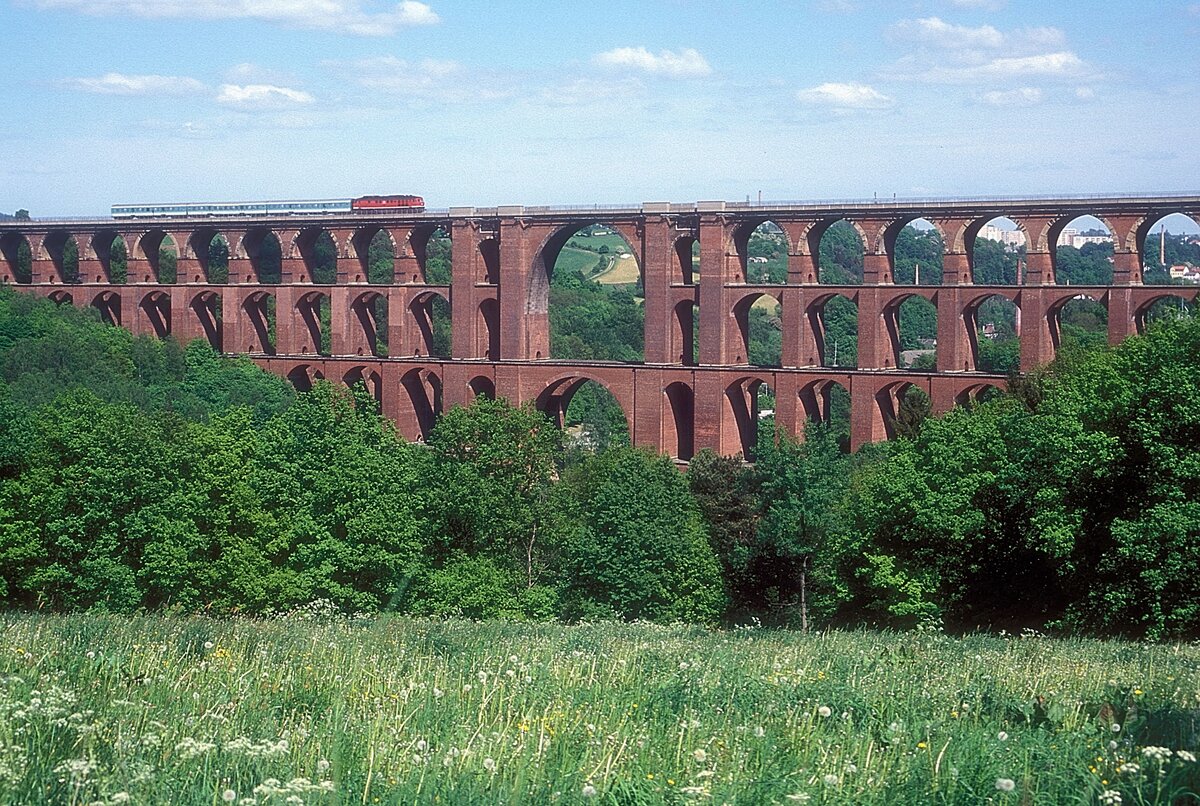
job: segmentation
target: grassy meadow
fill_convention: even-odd
[[[1150,645],[1041,638],[854,632],[804,635],[755,629],[715,632],[697,628],[607,624],[577,626],[425,621],[399,617],[341,621],[314,610],[271,621],[152,617],[6,615],[0,657],[0,803],[332,804],[472,803],[1022,804],[1186,802],[1199,777],[1194,755],[1200,730],[1200,646]]]

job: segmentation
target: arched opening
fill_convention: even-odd
[[[287,377],[288,381],[292,384],[296,391],[302,393],[311,391],[316,382],[324,379],[323,373],[318,369],[310,365],[299,365],[288,372]]]
[[[1193,315],[1195,308],[1195,302],[1178,295],[1166,294],[1154,298],[1141,306],[1135,313],[1135,325],[1138,333],[1143,334],[1149,326],[1158,321],[1168,321]]]
[[[431,356],[441,358],[451,358],[451,343],[452,337],[450,304],[442,295],[433,291],[418,294],[409,304],[410,317],[414,330],[405,349],[406,353],[417,356]]]
[[[481,301],[478,308],[478,320],[476,332],[478,341],[475,354],[482,356],[488,360],[493,361],[499,360],[499,305],[496,299],[490,298]]]
[[[992,384],[984,383],[971,386],[958,393],[955,397],[955,404],[969,408],[996,398],[1002,394],[1002,390]]]
[[[59,282],[75,284],[81,282],[79,271],[79,252],[77,243],[74,238],[69,232],[62,230],[55,230],[48,233],[43,240],[43,250],[53,265]]]
[[[912,294],[896,299],[884,308],[883,316],[894,355],[894,367],[908,367],[921,370],[933,370],[936,366],[938,312],[936,306],[928,299],[918,294]]]
[[[700,247],[698,238],[693,234],[688,234],[675,239],[675,247],[677,270],[673,282],[688,285],[694,285],[699,277],[699,265]]]
[[[1200,223],[1190,216],[1178,212],[1165,215],[1149,216],[1137,230],[1135,235],[1143,266],[1143,282],[1148,285],[1167,285],[1187,283],[1200,283]]]
[[[294,336],[294,351],[300,354],[311,354],[330,355],[331,315],[330,300],[328,295],[322,292],[310,292],[300,296],[295,305],[296,312],[299,321]]]
[[[629,241],[615,228],[598,222],[579,227],[569,226],[551,235],[542,246],[535,259],[531,278],[525,323],[532,352],[549,336],[549,357],[568,360],[603,360],[638,362],[644,360],[644,320],[641,267]]]
[[[229,269],[230,247],[224,235],[214,229],[204,227],[194,232],[189,240],[190,250],[195,256],[199,272],[184,278],[184,282],[199,283],[225,284],[229,282]]]
[[[256,228],[248,231],[242,239],[242,248],[245,257],[249,260],[256,281],[261,284],[279,284],[282,280],[282,249],[279,239],[275,233],[265,228]]]
[[[980,220],[967,227],[964,243],[971,271],[972,282],[978,285],[1022,285],[1024,260],[1027,247],[1027,235],[1017,223],[1006,217],[996,217],[990,219]]]
[[[849,298],[840,294],[831,294],[816,299],[807,306],[806,318],[813,334],[817,352],[821,359],[821,365],[828,367],[857,367],[858,305]]]
[[[763,378],[747,377],[738,380],[727,386],[725,396],[723,433],[731,436],[736,434],[738,440],[734,444],[727,438],[723,440],[722,453],[738,453],[747,461],[756,461],[760,439],[774,439],[775,392]]]
[[[331,234],[321,227],[310,227],[300,230],[296,237],[295,246],[303,265],[303,276],[290,278],[296,282],[310,282],[323,285],[332,285],[337,283],[337,246]]]
[[[81,278],[84,282],[109,283],[116,285],[123,285],[130,281],[128,269],[128,248],[123,236],[114,230],[103,229],[94,234],[91,241],[91,248],[96,260],[88,263],[92,271],[87,273],[80,272]],[[137,282],[137,278],[132,279]]]
[[[932,285],[937,286],[942,285],[944,245],[942,233],[933,222],[924,218],[915,218],[902,225],[890,227],[885,234],[886,246],[890,261],[893,283],[900,285]]]
[[[1112,232],[1104,222],[1092,216],[1081,216],[1072,219],[1059,229],[1058,222],[1051,227],[1051,236],[1057,233],[1056,246],[1053,253],[1055,282],[1060,285],[1075,285],[1094,286],[1111,284],[1113,279],[1113,261],[1114,249]]]
[[[223,352],[222,319],[222,302],[221,297],[218,293],[211,291],[203,291],[192,297],[189,307],[200,327],[200,331],[213,349],[218,352]]]
[[[152,291],[142,297],[139,307],[140,315],[154,334],[160,339],[165,338],[172,332],[171,325],[171,299],[169,294],[161,291]]]
[[[345,346],[348,355],[373,355],[384,358],[388,355],[387,310],[387,298],[382,294],[372,291],[366,291],[354,297],[350,305],[350,328]]]
[[[823,284],[844,285],[862,284],[866,238],[865,234],[859,227],[844,219],[813,225],[808,234],[809,246],[818,256],[818,281]]]
[[[92,307],[98,310],[102,321],[113,326],[122,326],[121,296],[117,293],[110,291],[103,291],[96,295],[91,302]]]
[[[671,352],[672,361],[687,366],[696,366],[699,362],[699,306],[691,299],[678,302],[673,311],[673,320]]]
[[[377,409],[382,407],[383,396],[382,379],[379,372],[368,367],[359,366],[352,368],[345,373],[342,380],[347,387],[353,388],[360,385],[377,404]]]
[[[1051,306],[1047,314],[1051,338],[1056,354],[1063,349],[1077,348],[1084,350],[1092,350],[1104,348],[1108,342],[1108,315],[1107,308],[1091,295],[1078,294]]]
[[[694,453],[694,393],[692,387],[682,382],[673,382],[664,389],[667,413],[671,416],[663,418],[663,448],[677,461],[690,461]]]
[[[177,280],[177,249],[173,238],[163,230],[155,229],[144,233],[138,241],[135,250],[135,256],[139,263],[146,268],[139,277],[134,278],[134,282],[157,282],[161,284],[174,284]]]
[[[250,354],[276,354],[276,299],[274,295],[266,292],[256,292],[247,296],[242,306],[243,315],[249,327],[241,328],[245,342],[234,346],[238,351]]]
[[[906,380],[884,386],[876,392],[875,397],[880,426],[889,441],[899,437],[915,438],[924,419],[929,416],[930,404],[928,395],[921,389]]]
[[[415,441],[422,441],[427,438],[442,410],[442,382],[436,373],[425,369],[412,369],[401,378],[401,386],[407,399],[408,410],[401,413],[397,428],[408,438]]]
[[[49,293],[48,298],[57,305],[73,305],[73,295],[66,291],[53,291]]]
[[[733,234],[733,244],[739,259],[739,266],[742,276],[734,278],[734,282],[743,282],[749,284],[783,284],[787,282],[789,239],[782,227],[769,219],[758,223],[751,221],[736,229]]]
[[[733,314],[740,338],[738,348],[731,363],[775,367],[781,366],[782,357],[782,307],[779,299],[771,294],[761,293],[746,295],[734,305]]]
[[[537,408],[564,430],[568,447],[591,452],[600,452],[612,446],[629,444],[630,427],[627,414],[608,388],[596,380],[581,376],[573,376],[556,381],[548,386],[536,400]]]
[[[4,262],[8,273],[17,284],[28,284],[32,282],[32,252],[28,240],[19,232],[6,232],[0,235],[0,257]]]
[[[409,243],[415,263],[401,282],[422,283],[429,285],[450,285],[452,269],[452,240],[448,231],[443,226],[415,227],[410,235]]]
[[[1010,299],[1002,295],[994,294],[981,297],[967,307],[964,314],[970,352],[968,357],[969,363],[961,367],[965,371],[976,371],[1000,374],[1008,374],[1020,369],[1020,356],[1021,313],[1019,307]]]
[[[480,257],[480,267],[481,273],[477,280],[478,283],[494,285],[499,283],[500,260],[499,255],[499,242],[494,238],[488,238],[481,241],[479,245]]]
[[[496,397],[495,383],[492,379],[486,376],[476,376],[467,383],[470,390],[472,399],[482,397],[493,401]]]
[[[835,380],[821,379],[803,386],[798,392],[799,400],[807,422],[822,424],[828,428],[838,443],[842,451],[848,453],[850,449],[850,395],[845,386]]]
[[[348,279],[352,283],[366,282],[376,285],[392,285],[395,281],[396,243],[390,231],[381,227],[369,227],[358,230],[352,237],[352,243],[356,259],[353,272]]]

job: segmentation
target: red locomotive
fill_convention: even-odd
[[[423,210],[424,206],[423,197],[411,195],[373,195],[354,198],[351,203],[351,209],[357,211],[387,210],[394,209]]]

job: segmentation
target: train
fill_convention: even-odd
[[[111,211],[112,218],[159,217],[253,216],[340,213],[361,213],[403,211],[419,212],[425,210],[423,197],[412,195],[371,195],[348,199],[270,201],[250,202],[215,202],[113,205]]]

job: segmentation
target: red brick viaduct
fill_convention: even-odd
[[[575,391],[590,379],[608,388],[625,412],[633,442],[685,460],[701,448],[749,455],[757,431],[756,391],[765,382],[776,392],[776,420],[796,434],[808,418],[827,417],[830,390],[838,383],[850,393],[852,445],[888,438],[899,399],[913,385],[929,394],[935,411],[944,411],[1005,379],[977,371],[976,311],[993,294],[1008,299],[1019,308],[1021,365],[1027,369],[1053,359],[1059,340],[1058,314],[1069,300],[1083,294],[1107,307],[1110,343],[1140,330],[1150,304],[1169,295],[1195,300],[1196,288],[1143,286],[1141,253],[1150,227],[1166,213],[1200,216],[1200,196],[1114,197],[756,204],[709,202],[605,208],[508,207],[296,216],[0,221],[0,282],[17,283],[17,250],[23,240],[32,253],[32,292],[64,302],[99,307],[112,322],[139,333],[208,339],[219,351],[250,354],[261,366],[303,385],[318,377],[349,383],[363,379],[407,438],[420,439],[443,408],[492,394],[560,416]],[[606,225],[628,240],[644,279],[645,348],[643,364],[550,360],[547,289],[556,257],[571,235],[595,222]],[[1055,284],[1055,245],[1064,226],[1080,215],[1095,215],[1110,229],[1114,243],[1113,285],[1098,288]],[[975,238],[988,220],[1007,216],[1025,233],[1028,252],[1023,286],[974,285],[971,262]],[[894,245],[901,228],[920,217],[933,224],[944,243],[944,269],[939,286],[893,284]],[[910,296],[924,297],[938,308],[936,372],[899,369],[899,307]],[[838,287],[819,282],[818,247],[824,230],[842,218],[852,224],[864,242],[864,284]],[[858,307],[858,367],[854,369],[825,367],[823,306],[840,294]],[[763,294],[781,303],[783,366],[771,369],[748,364],[748,308]],[[789,243],[787,284],[767,285],[749,282],[747,244],[751,231],[768,220],[783,230]],[[367,245],[382,229],[395,243],[395,284],[367,285]],[[449,286],[425,283],[425,247],[439,228],[452,238],[452,281]],[[439,295],[451,305],[452,359],[431,358],[431,300]],[[314,243],[324,230],[337,249],[337,280],[332,286],[311,283]],[[282,253],[282,283],[258,283],[258,248],[269,233],[278,238]],[[207,282],[209,245],[218,233],[230,244],[228,283]],[[157,283],[159,246],[168,234],[178,249],[176,284]],[[123,285],[109,283],[111,243],[123,238],[128,254],[128,279]],[[376,356],[375,299],[387,300],[389,357]],[[80,283],[64,284],[62,249],[69,237],[77,241]],[[317,305],[323,295],[331,306],[330,356],[321,355]],[[273,350],[267,334],[267,299],[275,298],[276,336]],[[699,362],[692,361],[693,318],[699,317]],[[693,242],[699,242],[699,271],[693,272]]]

